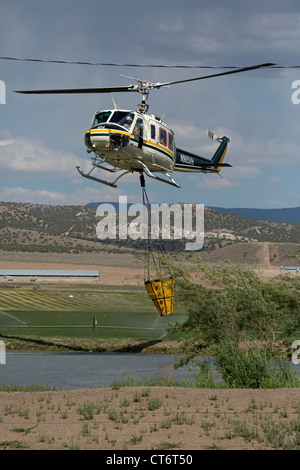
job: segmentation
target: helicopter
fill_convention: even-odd
[[[150,90],[158,89],[172,85],[222,76],[273,66],[278,64],[271,62],[247,67],[241,67],[234,70],[192,78],[174,81],[153,83],[146,80],[121,75],[121,77],[133,80],[138,83],[125,86],[46,90],[24,90],[15,92],[26,94],[45,94],[100,93],[138,92],[141,96],[141,101],[138,105],[137,110],[119,109],[113,100],[114,108],[98,111],[94,113],[90,127],[85,133],[84,140],[87,152],[91,155],[92,167],[87,173],[83,172],[79,166],[76,167],[81,176],[115,188],[119,179],[128,173],[139,172],[141,177],[145,175],[158,181],[166,183],[179,188],[181,187],[172,177],[170,173],[178,172],[207,173],[214,173],[219,174],[223,167],[232,167],[227,163],[223,163],[229,142],[229,138],[225,136],[219,137],[209,130],[207,135],[213,140],[218,141],[219,145],[211,159],[192,153],[176,146],[174,131],[159,117],[148,113],[149,106],[147,102]],[[110,182],[92,174],[95,169],[102,170],[112,173],[118,173],[114,180]]]

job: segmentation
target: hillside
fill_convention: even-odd
[[[230,208],[214,207],[210,207],[210,208],[222,213],[226,213],[243,217],[256,220],[275,221],[285,222],[300,223],[300,207],[273,209],[242,208]]]
[[[74,254],[100,252],[133,252],[138,249],[144,248],[144,240],[109,240],[101,241],[97,239],[96,228],[100,218],[96,216],[96,206],[53,206],[22,203],[0,202],[0,252],[63,253]],[[205,257],[224,259],[232,259],[242,249],[241,261],[246,259],[250,262],[256,262],[258,257],[246,253],[258,252],[262,243],[274,244],[277,248],[269,248],[271,259],[281,260],[283,250],[285,260],[293,264],[298,259],[300,252],[300,224],[286,222],[254,220],[230,214],[222,213],[209,208],[205,208],[205,242],[202,252]],[[163,242],[167,250],[184,251],[185,241],[178,240]]]
[[[212,209],[206,208],[205,211],[205,232],[207,236],[209,232],[218,232],[219,236],[223,232],[231,234],[247,241],[271,242],[290,243],[300,243],[300,224],[296,223],[273,221],[254,220],[244,217],[218,212]]]
[[[245,218],[257,220],[272,221],[287,222],[296,223],[300,223],[300,207],[287,208],[271,209],[247,208],[227,208],[211,206],[207,207],[215,211],[220,212],[226,214],[230,214]],[[88,204],[87,203],[87,207],[97,207],[101,202],[92,202]],[[117,211],[118,208],[118,202],[110,202],[114,206]],[[127,205],[128,207],[132,204],[128,203]]]

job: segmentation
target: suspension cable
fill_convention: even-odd
[[[155,258],[151,243],[151,230],[150,219],[152,224],[154,224],[154,220],[151,219],[151,207],[145,186],[145,179],[144,174],[141,170],[140,175],[140,180],[142,191],[143,204],[147,211],[147,218],[146,222],[147,230],[147,236],[145,239],[145,254],[147,269],[147,279],[150,280],[150,256],[156,269],[160,267],[160,261]],[[164,254],[164,248],[163,243],[159,241],[159,227],[155,227],[157,234],[157,240],[158,238],[157,246],[157,250],[161,256]],[[144,275],[145,279],[146,279],[146,274]],[[146,266],[145,268],[145,274],[146,272]]]

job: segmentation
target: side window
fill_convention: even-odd
[[[165,129],[161,128],[159,130],[159,137],[160,143],[164,145],[165,146],[167,146],[167,133]]]
[[[169,149],[173,151],[174,149],[174,141],[173,136],[170,132],[168,135],[169,140],[168,143]]]
[[[151,124],[151,139],[155,140],[156,136],[156,132],[155,125]]]

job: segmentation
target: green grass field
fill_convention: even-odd
[[[74,287],[68,290],[54,289],[49,290],[37,289],[0,289],[0,334],[7,335],[50,337],[69,337],[101,339],[116,338],[127,338],[151,340],[160,338],[166,334],[166,326],[170,323],[184,319],[183,311],[176,311],[168,317],[161,317],[145,291],[132,292],[121,292],[90,290],[75,290]],[[97,329],[92,328],[94,316],[97,320]],[[170,339],[169,333],[165,338]]]

